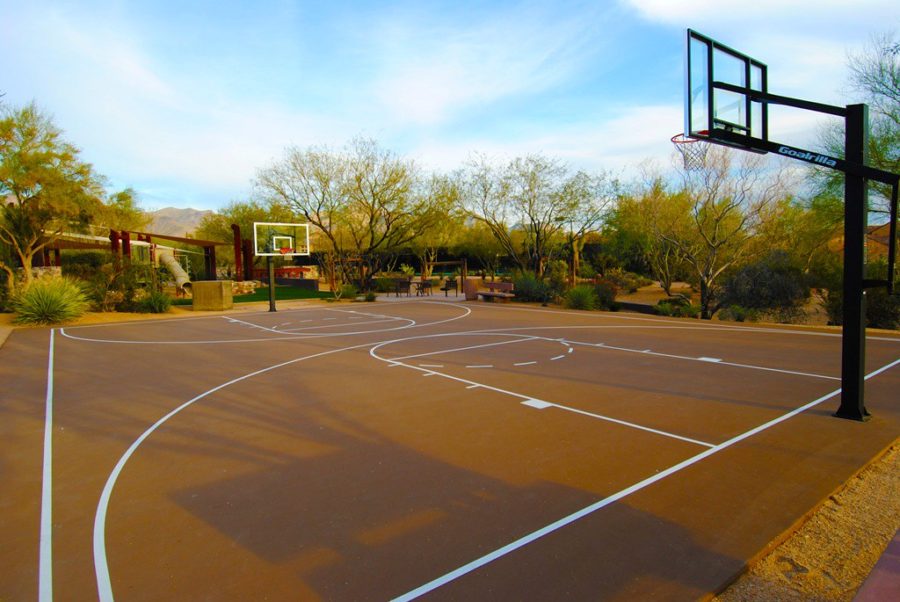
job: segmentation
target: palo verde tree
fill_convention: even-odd
[[[11,253],[22,267],[24,283],[29,284],[33,278],[31,267],[33,257],[58,240],[65,232],[84,231],[94,215],[101,211],[103,192],[100,179],[94,172],[91,165],[81,160],[78,148],[63,139],[61,130],[32,103],[26,107],[5,109],[0,120],[0,199],[4,200],[0,217],[0,242],[9,246]],[[5,262],[0,266],[6,273],[10,283],[15,284],[15,267]]]
[[[688,200],[685,212],[659,213],[649,216],[657,239],[675,246],[691,269],[700,287],[701,299],[701,318],[710,319],[716,309],[713,304],[716,281],[728,269],[739,264],[751,250],[753,241],[758,236],[764,220],[777,218],[777,213],[772,210],[778,200],[786,196],[785,170],[779,167],[767,168],[763,156],[744,152],[738,153],[719,145],[709,148],[704,166],[698,170],[683,170],[683,193]]]
[[[600,221],[607,200],[596,180],[582,173],[570,174],[568,167],[557,160],[538,155],[531,155],[515,159],[500,167],[491,164],[482,157],[474,158],[463,172],[462,198],[464,207],[469,215],[487,226],[507,255],[520,270],[533,270],[538,277],[542,277],[546,266],[564,238],[567,228],[579,233],[576,240]]]
[[[686,219],[690,210],[690,200],[683,191],[671,192],[662,177],[654,177],[631,193],[620,195],[608,224],[607,236],[620,253],[624,252],[640,256],[642,264],[647,266],[667,295],[671,295],[672,284],[685,274],[687,264],[681,247],[659,233],[659,224],[673,224]]]
[[[848,85],[856,100],[866,102],[870,107],[867,159],[870,166],[892,173],[900,173],[900,41],[896,34],[883,34],[874,37],[862,53],[850,57],[848,63],[850,74]],[[835,199],[838,204],[843,197],[844,174],[835,170],[818,168],[814,170],[823,197]],[[842,157],[844,150],[844,133],[842,125],[825,126],[820,133],[820,144],[826,154]],[[871,211],[884,214],[889,213],[890,186],[871,180],[870,187],[873,193]]]
[[[414,239],[417,233],[439,217],[436,212],[428,211],[431,196],[415,194],[418,175],[415,165],[381,148],[373,140],[355,139],[343,151],[337,152],[326,148],[288,149],[283,159],[259,172],[256,183],[261,194],[268,202],[287,206],[321,232],[329,258],[326,270],[334,276],[339,269],[345,279],[350,273],[348,258],[364,266],[367,273],[371,274],[380,269],[385,256],[394,253]]]
[[[428,197],[421,205],[425,211],[432,214],[422,217],[414,239],[410,243],[410,247],[420,261],[422,277],[428,279],[431,275],[431,265],[437,260],[438,252],[441,248],[450,248],[459,237],[466,217],[460,209],[460,190],[457,182],[454,178],[443,175],[434,174],[426,181],[420,183],[421,195]]]

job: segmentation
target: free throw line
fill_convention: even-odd
[[[479,558],[459,568],[394,599],[394,602],[405,602],[413,600],[516,550],[568,525],[609,505],[649,486],[731,446],[789,419],[841,393],[839,388],[792,411],[732,438],[712,448],[698,454],[614,494],[577,511]],[[900,358],[865,376],[867,380],[899,364]]]

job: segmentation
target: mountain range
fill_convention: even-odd
[[[180,209],[172,207],[167,207],[156,211],[146,212],[151,217],[151,221],[147,228],[148,232],[159,234],[182,237],[192,235],[199,225],[203,217],[215,213],[210,210]]]

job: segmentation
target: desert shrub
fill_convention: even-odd
[[[563,296],[568,288],[569,271],[568,266],[563,260],[555,260],[548,263],[545,270],[544,279],[550,291],[551,297],[556,297]]]
[[[356,286],[352,284],[345,284],[340,287],[339,292],[335,295],[339,299],[348,299],[352,300],[358,295],[358,290]]]
[[[406,264],[400,264],[399,270],[403,275],[408,276],[415,276],[415,270],[413,267]]]
[[[728,320],[738,322],[756,322],[759,318],[759,311],[752,308],[748,308],[738,305],[732,305],[719,310],[719,318],[723,320]]]
[[[619,290],[624,290],[630,293],[636,292],[640,288],[648,285],[654,282],[650,279],[618,268],[615,268],[605,271],[604,278],[617,286]]]
[[[700,305],[689,303],[686,304],[673,306],[673,315],[677,317],[696,318],[700,316],[702,309]]]
[[[40,324],[52,324],[75,319],[87,311],[89,303],[79,282],[69,278],[45,278],[33,281],[30,285],[14,292],[11,299],[11,307],[17,314],[15,322],[19,323]]]
[[[377,297],[376,293],[373,291],[367,291],[365,295],[365,301],[368,302],[372,302],[376,301]]]
[[[568,290],[564,297],[564,306],[570,309],[587,310],[593,310],[597,305],[598,301],[595,293],[593,287],[586,285],[579,285]]]
[[[151,290],[146,293],[135,300],[135,308],[137,312],[144,313],[164,313],[168,312],[172,304],[172,299],[166,294],[160,291]]]
[[[594,290],[597,300],[597,307],[604,309],[614,309],[618,307],[615,300],[618,293],[618,289],[614,283],[604,279],[600,279],[594,285]]]
[[[673,297],[659,302],[654,309],[658,315],[676,317],[697,318],[701,312],[701,307],[686,300],[677,297]]]
[[[513,277],[515,299],[519,301],[529,301],[546,302],[552,297],[550,288],[546,283],[536,277],[533,272],[519,272]]]
[[[735,305],[773,315],[780,321],[793,321],[803,315],[803,306],[810,296],[810,289],[801,268],[793,264],[790,257],[784,252],[778,251],[770,254],[760,261],[743,267],[724,282],[722,295],[724,305],[729,306]]]
[[[865,310],[867,327],[887,329],[900,329],[900,299],[896,296],[889,296],[884,288],[874,288],[866,290],[866,299]],[[823,304],[828,316],[829,324],[838,325],[843,325],[843,291],[839,289],[832,289],[824,295]]]
[[[674,316],[674,306],[670,303],[665,301],[661,301],[654,307],[656,314],[663,316]]]
[[[597,270],[588,262],[583,262],[579,264],[578,274],[579,278],[590,279],[595,278],[597,274]]]

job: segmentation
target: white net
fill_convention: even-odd
[[[704,140],[685,137],[683,134],[677,134],[670,139],[678,152],[682,155],[685,170],[699,170],[705,167],[708,148],[708,143]]]

